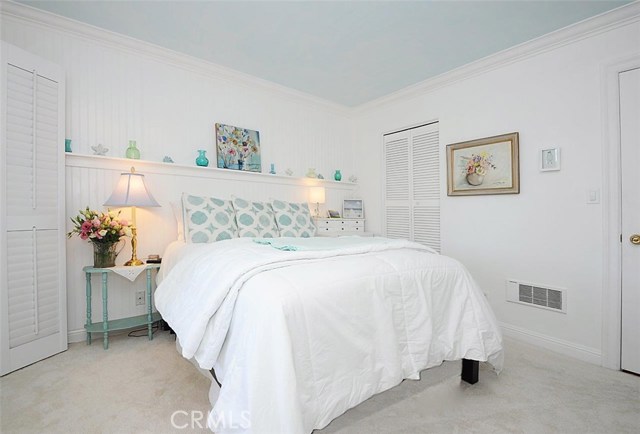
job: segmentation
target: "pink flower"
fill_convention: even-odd
[[[82,233],[81,232],[80,237],[82,240],[86,240],[90,237],[85,233]]]
[[[84,221],[81,226],[81,230],[84,232],[86,232],[90,230],[92,226],[92,223],[88,221]]]
[[[97,217],[92,220],[93,227],[98,228],[100,225],[100,221]]]
[[[123,226],[128,226],[128,221],[123,219],[124,220],[120,220],[120,225]]]

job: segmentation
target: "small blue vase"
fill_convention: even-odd
[[[203,167],[207,167],[209,163],[209,161],[207,157],[206,156],[206,150],[198,150],[199,154],[195,161],[197,165]]]

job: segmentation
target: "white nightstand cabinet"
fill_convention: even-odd
[[[363,219],[324,218],[313,218],[317,228],[317,236],[322,236],[333,237],[347,235],[351,235],[372,236],[372,234],[365,232],[365,220]]]

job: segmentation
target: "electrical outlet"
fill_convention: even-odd
[[[137,291],[136,294],[136,306],[144,306],[145,304],[145,292],[143,291]]]

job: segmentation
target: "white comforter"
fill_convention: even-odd
[[[163,260],[163,278],[156,292],[156,307],[177,334],[184,358],[195,359],[203,369],[215,368],[222,387],[209,419],[209,427],[217,432],[304,433],[326,426],[331,420],[374,394],[390,388],[406,378],[417,379],[421,370],[438,365],[444,360],[467,358],[491,362],[498,371],[502,366],[502,343],[500,331],[486,299],[464,267],[456,261],[415,243],[377,239],[371,244],[360,242],[330,250],[282,251],[243,238],[203,245],[180,247],[182,259],[178,261],[166,256]]]

